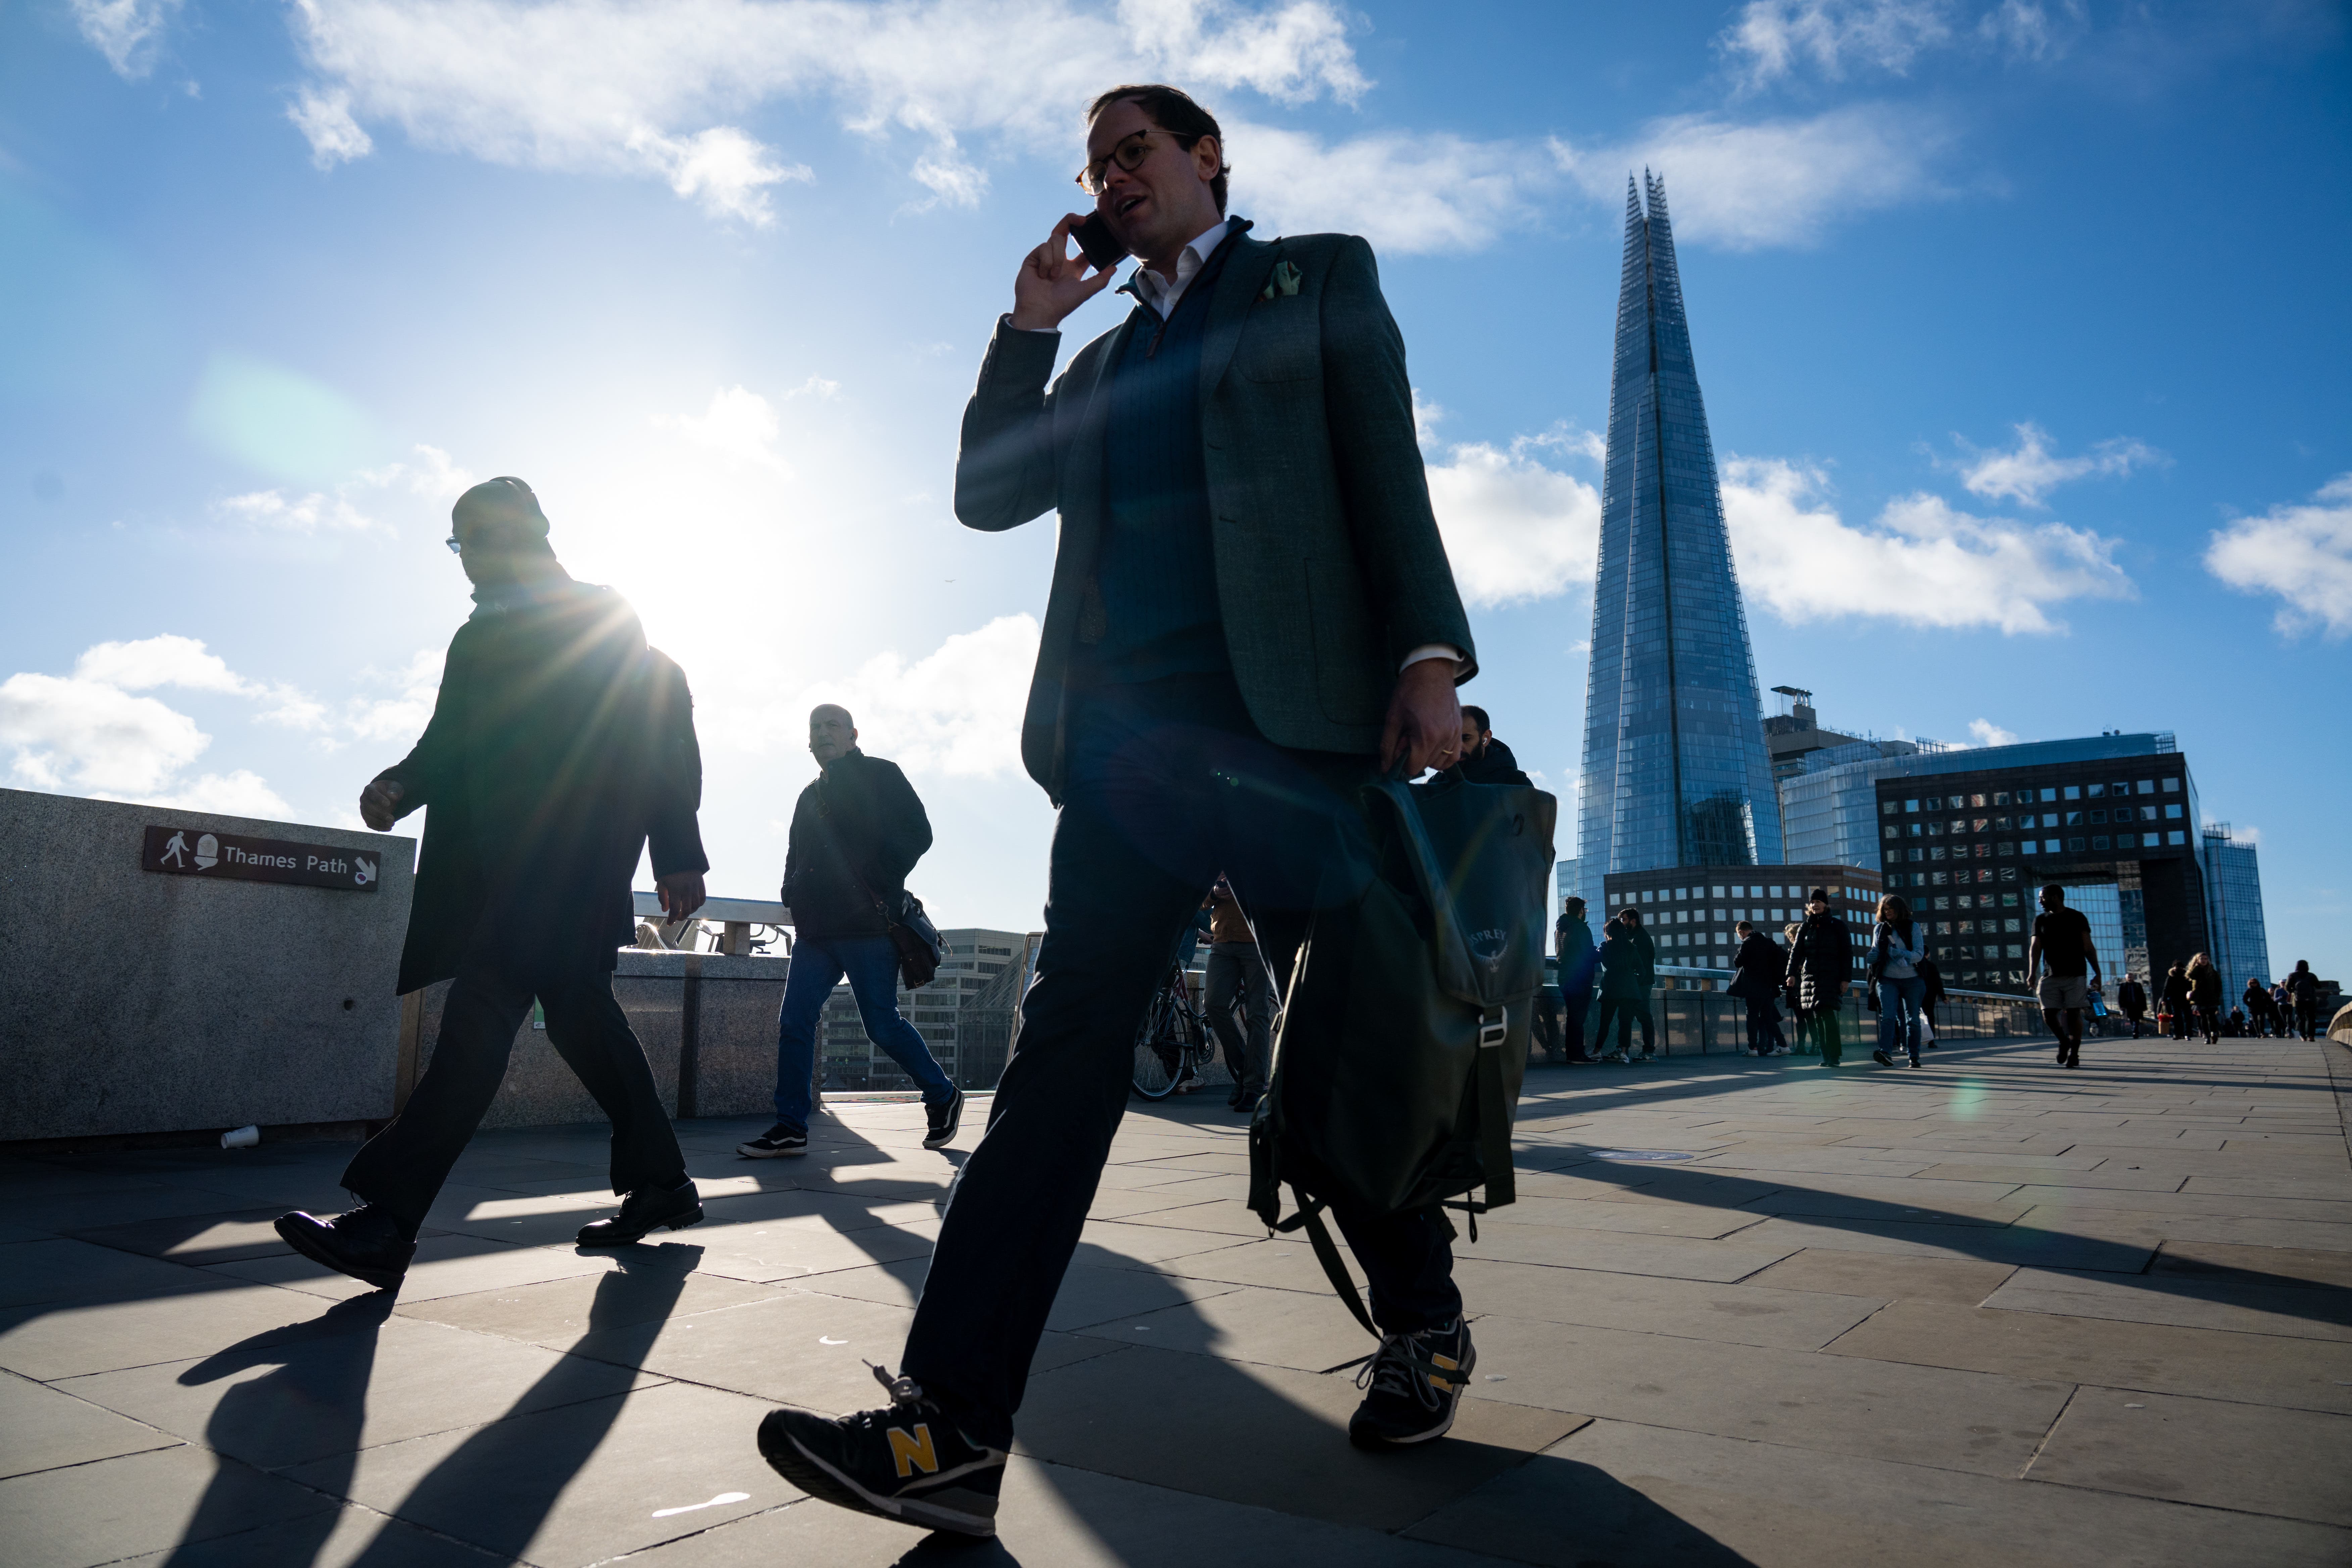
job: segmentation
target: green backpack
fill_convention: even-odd
[[[1370,1332],[1375,1329],[1320,1216],[1330,1197],[1342,1194],[1381,1214],[1452,1207],[1475,1215],[1514,1202],[1510,1129],[1528,1057],[1535,993],[1541,983],[1547,887],[1552,874],[1556,797],[1530,786],[1475,784],[1446,775],[1425,786],[1382,780],[1360,792],[1373,859],[1352,901],[1318,912],[1299,952],[1284,1006],[1267,1089],[1250,1125],[1251,1207],[1273,1230],[1305,1229],[1334,1288]],[[1297,1212],[1281,1219],[1283,1185],[1290,1185]]]

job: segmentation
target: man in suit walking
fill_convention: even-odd
[[[761,1452],[796,1485],[836,1503],[933,1528],[991,1534],[1014,1410],[1127,1101],[1132,1035],[1182,926],[1223,867],[1283,985],[1310,914],[1348,899],[1364,831],[1351,792],[1384,767],[1449,766],[1460,749],[1455,685],[1475,674],[1474,645],[1433,518],[1413,431],[1403,347],[1362,238],[1330,235],[1258,241],[1224,211],[1226,165],[1216,121],[1173,88],[1107,91],[1090,107],[1084,185],[1113,237],[1141,263],[1125,286],[1135,305],[1049,386],[1063,320],[1112,280],[1067,253],[1072,214],[1023,263],[963,419],[956,510],[967,526],[1002,531],[1058,510],[1059,548],[1022,741],[1027,769],[1058,805],[1044,946],[985,1135],[961,1172],[908,1343],[889,1407],[835,1421],[781,1409],[761,1424]],[[1334,1202],[1331,1211],[1366,1272],[1382,1339],[1349,1439],[1377,1448],[1443,1435],[1475,1362],[1443,1218],[1376,1215]]]
[[[375,831],[429,804],[398,988],[404,994],[454,977],[428,1067],[399,1114],[357,1152],[341,1181],[362,1205],[328,1222],[298,1211],[277,1221],[278,1235],[306,1257],[380,1289],[400,1284],[425,1214],[501,1084],[514,1038],[537,999],[552,1045],[613,1122],[611,1187],[625,1198],[619,1214],[582,1228],[581,1246],[620,1245],[701,1220],[701,1206],[642,1048],[612,992],[610,975],[635,927],[630,883],[646,843],[667,918],[683,921],[703,903],[707,862],[698,834],[700,763],[686,680],[675,663],[647,647],[637,616],[616,592],[572,580],[548,545],[550,524],[528,484],[505,476],[470,488],[454,506],[452,539],[478,606],[452,639],[432,719],[409,755],[368,784],[359,799],[362,819]]]

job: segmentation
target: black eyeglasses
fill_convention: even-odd
[[[1076,181],[1089,195],[1100,195],[1106,187],[1105,173],[1108,165],[1114,163],[1124,172],[1133,173],[1150,153],[1150,132],[1139,131],[1121,139],[1105,157],[1093,160],[1076,177]],[[1184,138],[1176,138],[1180,144],[1184,144]]]

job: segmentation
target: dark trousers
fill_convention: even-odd
[[[1073,695],[1066,735],[1066,777],[1051,852],[1045,938],[986,1131],[956,1180],[901,1365],[976,1442],[1007,1446],[1034,1352],[1079,1236],[1129,1094],[1134,1034],[1180,931],[1222,869],[1253,922],[1279,986],[1285,984],[1312,910],[1349,900],[1364,826],[1347,792],[1370,774],[1368,759],[1277,749],[1257,734],[1229,677],[1181,679]],[[1433,1213],[1382,1215],[1335,1202],[1330,1212],[1369,1277],[1371,1313],[1387,1332],[1407,1332],[1450,1320],[1460,1311],[1445,1220]]]
[[[1559,1016],[1565,1058],[1570,1061],[1589,1060],[1585,1026],[1592,998],[1592,989],[1588,985],[1572,989],[1559,987]]]
[[[1777,1004],[1772,998],[1744,998],[1747,1041],[1750,1049],[1759,1056],[1785,1047],[1786,1041],[1780,1026],[1780,1018]]]
[[[618,1194],[650,1186],[675,1186],[686,1180],[683,1157],[642,1048],[612,992],[610,974],[592,969],[537,984],[512,972],[493,946],[478,942],[467,952],[445,1001],[441,1025],[427,1068],[400,1113],[361,1149],[347,1169],[341,1184],[366,1202],[383,1206],[413,1236],[503,1081],[513,1042],[537,998],[543,1009],[548,1041],[585,1086],[613,1125],[610,1186]]]
[[[1609,1049],[1609,1035],[1612,1018],[1619,1033],[1615,1049],[1621,1053],[1629,1049],[1633,1023],[1639,1022],[1643,1051],[1654,1049],[1653,1020],[1647,997],[1627,998],[1610,995],[1605,991],[1601,996],[1592,1043],[1605,1052]]]
[[[2296,1001],[2295,1007],[2300,1036],[2306,1041],[2315,1039],[2318,1026],[2318,1010],[2315,999],[2305,999]]]
[[[1205,1004],[1211,1024],[1222,1047],[1224,1061],[1238,1089],[1245,1093],[1263,1089],[1268,1068],[1275,1001],[1273,980],[1255,943],[1217,943],[1211,947],[1205,979]]]

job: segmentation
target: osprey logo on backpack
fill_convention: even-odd
[[[1465,940],[1471,955],[1480,964],[1491,968],[1500,963],[1508,949],[1511,932],[1507,929],[1492,928],[1466,932]]]

